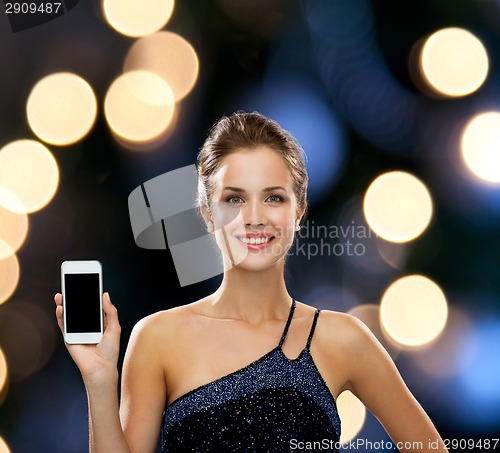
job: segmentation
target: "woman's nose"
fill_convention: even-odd
[[[255,202],[250,202],[243,208],[244,212],[243,211],[244,221],[247,226],[257,227],[261,225],[265,224],[265,210],[261,203]]]

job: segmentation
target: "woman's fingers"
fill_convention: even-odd
[[[62,299],[62,295],[59,293],[57,293],[54,298],[56,305],[56,315],[57,323],[61,331],[62,333],[63,331],[63,312]]]
[[[60,293],[56,293],[54,297],[54,302],[55,300],[56,306],[62,305],[62,294]]]
[[[110,330],[119,332],[121,329],[118,318],[118,313],[116,308],[111,302],[110,297],[108,292],[103,293],[103,308],[105,319],[105,324],[106,330]]]
[[[103,337],[99,344],[96,347],[96,353],[114,366],[115,366],[118,359],[121,328],[118,319],[118,315],[116,307],[112,304],[108,293],[106,291],[103,295],[102,302],[103,302],[104,322],[104,332]]]
[[[57,323],[62,333],[63,333],[63,307],[60,305],[59,304],[56,308],[56,315]]]

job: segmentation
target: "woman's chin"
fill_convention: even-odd
[[[276,257],[270,257],[254,256],[248,255],[250,256],[243,257],[240,261],[225,268],[228,269],[234,268],[242,271],[255,272],[261,272],[276,268],[277,265],[282,261],[283,257],[280,258]]]

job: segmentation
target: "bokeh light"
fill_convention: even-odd
[[[9,377],[12,382],[16,382],[26,378],[36,372],[46,364],[52,355],[56,344],[56,329],[52,317],[39,307],[33,303],[22,301],[16,299],[3,307],[0,316],[0,343],[7,358],[9,366]]]
[[[127,141],[138,142],[147,142],[156,138],[165,132],[172,120],[175,106],[173,93],[167,82],[160,76],[149,71],[139,70],[125,73],[116,79],[110,87],[105,97],[104,108],[106,119],[113,133]]]
[[[59,172],[57,163],[53,156],[47,148],[39,142],[31,140],[19,140],[9,143],[0,150],[0,186],[12,192],[23,203],[23,212],[34,212],[41,209],[50,202],[56,192],[59,181]]]
[[[392,267],[396,269],[402,269],[405,265],[407,261],[409,251],[408,248],[409,248],[407,243],[397,243],[385,240],[377,236],[376,239],[376,246],[379,253],[382,259],[388,264]]]
[[[172,32],[162,31],[140,39],[136,41],[127,54],[124,64],[124,71],[146,70],[160,75],[168,84],[172,90],[176,102],[182,100],[193,88],[198,77],[199,69],[199,62],[196,52],[189,42],[177,34]]]
[[[464,395],[471,402],[466,409],[468,419],[470,424],[478,429],[484,430],[489,428],[498,427],[498,421],[500,417],[500,370],[500,356],[499,352],[500,338],[500,319],[496,312],[478,317],[474,320],[474,329],[472,336],[470,331],[461,337],[458,346],[468,357],[466,368],[462,371],[459,377],[460,386],[459,393]],[[462,418],[466,415],[463,409]]]
[[[14,292],[19,282],[19,264],[16,255],[12,252],[10,248],[4,241],[0,240],[0,255],[6,257],[0,259],[0,304],[6,301]]]
[[[249,91],[244,102],[246,109],[250,111],[255,109],[274,119],[297,138],[307,155],[307,168],[309,176],[308,197],[311,203],[317,202],[323,198],[334,185],[341,174],[348,150],[347,139],[343,124],[328,104],[323,93],[311,80],[287,78],[279,74],[273,74],[264,87]]]
[[[354,269],[356,274],[362,274],[365,276],[369,274],[376,275],[379,282],[380,276],[386,274],[394,273],[394,268],[388,265],[379,252],[377,244],[377,236],[367,223],[362,208],[362,198],[358,195],[349,200],[343,205],[337,218],[333,217],[331,223],[338,226],[339,231],[338,236],[338,241],[343,247],[342,252],[340,256],[343,261]]]
[[[139,37],[151,34],[161,29],[168,21],[172,14],[174,6],[174,0],[103,0],[103,9],[106,19],[113,28],[120,33],[132,37]]]
[[[438,285],[426,277],[419,275],[409,275],[397,280],[388,287],[381,300],[380,309],[381,324],[389,336],[400,344],[412,347],[425,345],[436,339],[443,330],[446,324],[448,313],[447,301],[442,291]]]
[[[443,379],[452,377],[460,373],[470,366],[471,361],[478,351],[478,342],[474,335],[474,330],[471,321],[467,315],[456,308],[450,307],[446,328],[436,341],[433,344],[431,348],[427,348],[417,351],[412,354],[412,358],[418,367],[428,375],[437,378]],[[468,344],[465,349],[462,344],[465,337]]]
[[[363,205],[364,214],[367,222],[376,234],[389,241],[400,243],[412,240],[419,236],[427,227],[430,222],[433,211],[433,203],[429,192],[425,185],[416,177],[408,173],[400,171],[395,171],[383,174],[375,179],[370,185],[365,194]]]
[[[136,141],[128,140],[111,130],[113,136],[117,144],[124,149],[139,152],[147,152],[155,150],[166,144],[175,132],[177,121],[179,116],[180,104],[176,104],[175,107],[173,117],[168,126],[164,131],[150,140]]]
[[[340,443],[343,444],[355,438],[361,430],[364,424],[366,417],[366,409],[362,402],[350,391],[346,390],[339,395],[336,401],[339,416],[341,420],[342,427]]]
[[[328,223],[337,226],[338,230],[339,257],[342,264],[342,286],[349,289],[363,301],[378,301],[382,293],[398,274],[397,270],[383,259],[378,248],[378,239],[376,234],[367,223],[362,209],[363,199],[362,195],[357,195],[345,202],[338,214],[334,213]]]
[[[83,79],[75,74],[64,72],[49,75],[40,80],[33,88],[28,98],[27,105],[27,116],[29,124],[34,133],[42,140],[48,143],[56,145],[70,145],[82,139],[91,129],[95,121],[97,113],[97,102],[91,86]]]
[[[437,31],[429,37],[423,46],[420,61],[422,76],[432,90],[440,94],[452,97],[463,96],[474,92],[482,85],[487,76],[489,68],[488,56],[484,47],[480,40],[469,31],[459,28],[452,27]]]
[[[492,112],[494,111],[480,114],[471,119],[464,129],[461,144],[462,156],[467,166],[476,176],[485,181],[495,183],[500,183],[500,112]]]
[[[8,373],[7,362],[4,354],[1,347],[0,348],[0,395],[2,395],[2,393],[7,383]],[[1,396],[0,398],[0,403],[1,401]]]
[[[11,451],[4,440],[0,437],[0,453],[11,453]]]
[[[28,232],[28,219],[27,214],[23,211],[24,207],[20,200],[11,192],[0,187],[0,240],[4,241],[9,247],[0,247],[0,259],[6,258],[6,253],[10,254],[17,251],[21,246],[25,240]]]
[[[498,353],[498,348],[500,344],[500,319],[491,317],[487,319],[481,319],[477,324],[475,334],[477,338],[473,356],[469,361],[466,372],[462,376],[463,382],[470,392],[484,399],[493,398],[500,402],[500,389],[498,385],[500,378],[500,356]],[[470,344],[467,349],[470,349]]]
[[[326,0],[311,0],[301,4],[311,32],[312,46],[316,54],[318,72],[322,79],[334,107],[349,123],[355,130],[369,141],[387,151],[410,153],[416,143],[418,126],[422,106],[416,95],[401,84],[387,65],[387,59],[381,50],[380,42],[375,25],[375,20],[371,3],[365,0],[351,0],[346,2]],[[295,58],[296,49],[289,50],[288,58]]]

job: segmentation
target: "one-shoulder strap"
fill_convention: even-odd
[[[294,299],[292,297],[292,303],[288,318],[282,335],[279,344],[279,348],[281,348],[286,338],[288,331],[290,325],[293,317],[293,315],[295,308],[296,303]]]
[[[315,329],[320,311],[319,309],[316,309],[313,321],[309,335],[306,346],[306,349],[309,349]]]

